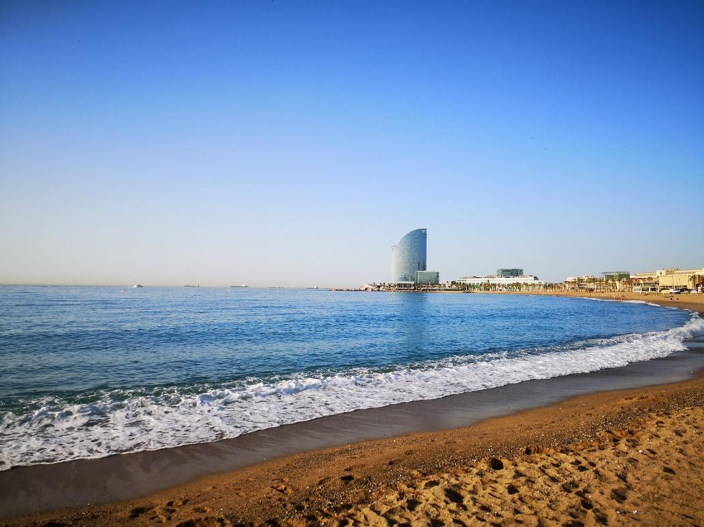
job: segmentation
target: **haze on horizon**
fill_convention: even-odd
[[[0,283],[80,284],[350,286],[390,280],[391,245],[412,228],[428,228],[428,266],[447,280],[470,274],[488,274],[500,267],[520,267],[549,281],[617,268],[633,272],[669,267],[704,267],[704,3],[695,2],[530,3],[376,2],[124,3],[4,1],[0,13]]]

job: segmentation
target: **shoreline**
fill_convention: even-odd
[[[593,448],[594,443],[626,435],[651,413],[659,418],[689,409],[704,407],[704,371],[700,370],[696,380],[642,388],[591,393],[507,416],[487,419],[468,427],[433,432],[417,433],[306,452],[269,460],[234,471],[202,477],[194,481],[132,500],[60,510],[4,519],[10,525],[105,525],[129,522],[135,525],[151,525],[155,523],[194,525],[313,525],[325,523],[336,525],[346,516],[369,508],[421,480],[433,482],[462,474],[465,469],[481,469],[498,458],[505,464],[518,464],[525,458],[551,456],[566,449],[581,450],[585,444]],[[704,353],[704,341],[699,352]]]
[[[689,350],[666,357],[606,370],[531,381],[425,401],[418,401],[324,417],[310,421],[268,429],[227,440],[154,451],[111,456],[104,458],[16,468],[0,473],[0,518],[12,519],[18,525],[31,525],[50,520],[69,525],[78,521],[82,524],[116,523],[128,516],[150,522],[160,519],[141,513],[134,515],[133,510],[152,506],[135,504],[158,501],[163,496],[187,495],[190,503],[209,485],[217,487],[208,493],[229,504],[223,508],[223,518],[237,517],[245,521],[265,521],[261,511],[251,510],[241,497],[255,493],[273,494],[276,499],[266,507],[325,496],[320,484],[308,485],[301,498],[301,483],[273,483],[266,475],[268,470],[287,472],[294,462],[308,463],[322,457],[324,466],[309,465],[309,469],[329,470],[329,455],[340,463],[354,465],[355,451],[374,458],[376,449],[396,453],[397,443],[427,441],[422,456],[404,454],[415,471],[436,455],[427,442],[435,443],[441,435],[475,437],[471,448],[482,450],[490,439],[476,439],[476,430],[486,428],[488,422],[504,419],[515,424],[576,404],[598,406],[622,393],[637,393],[647,398],[661,390],[704,389],[704,341],[689,343]],[[388,489],[391,457],[382,462],[378,459],[365,468],[374,483],[371,490],[351,501],[364,504],[379,489]],[[249,473],[258,475],[247,480],[239,486],[248,491],[226,496],[217,491],[226,480],[240,480]],[[293,510],[279,508],[274,517],[304,517],[294,503]],[[329,476],[332,487],[342,482],[342,491],[353,481],[367,476],[352,474],[350,481]],[[586,424],[581,422],[573,426],[562,424],[564,429],[581,430]],[[174,512],[163,515],[165,523],[177,520]],[[557,433],[553,419],[546,434]],[[88,513],[97,515],[95,522],[85,520]],[[526,445],[527,436],[511,440]],[[696,371],[701,372],[697,379],[688,381]],[[435,468],[448,466],[443,462]]]
[[[613,301],[640,302],[655,304],[660,306],[674,308],[685,309],[696,312],[704,319],[704,294],[693,294],[665,295],[657,293],[633,293],[629,292],[621,293],[595,293],[524,291],[479,291],[472,294],[503,295],[534,296],[548,296],[561,297],[584,298]]]

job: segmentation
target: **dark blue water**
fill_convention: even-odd
[[[0,467],[102,455],[231,437],[256,429],[359,408],[444,395],[525,380],[607,367],[662,356],[680,348],[693,323],[688,312],[632,303],[603,302],[566,298],[464,294],[342,293],[329,291],[181,288],[34,287],[0,286],[0,431]]]

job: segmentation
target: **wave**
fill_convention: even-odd
[[[615,299],[602,298],[586,297],[574,297],[577,298],[581,298],[585,300],[588,300],[600,302],[614,302],[623,303],[642,304],[660,308],[671,309],[681,309],[687,311],[691,311],[691,310],[674,306],[663,305],[643,300],[623,299],[625,300]]]
[[[150,392],[118,390],[102,393],[89,403],[72,404],[56,399],[42,399],[36,412],[20,415],[10,412],[0,415],[0,470],[18,466],[102,457],[113,454],[159,449],[236,437],[249,432],[355,410],[418,400],[434,399],[459,393],[482,390],[534,379],[544,379],[578,373],[584,373],[662,357],[685,349],[684,339],[704,334],[704,321],[694,312],[691,319],[683,326],[665,331],[627,335],[605,339],[596,339],[548,349],[454,357],[439,361],[423,362],[387,371],[357,369],[339,373],[309,375],[301,374],[265,381],[253,379],[216,386],[207,385],[185,388],[164,388]]]

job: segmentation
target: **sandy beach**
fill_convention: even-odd
[[[12,505],[5,501],[4,523],[10,525],[295,525],[622,525],[700,525],[704,520],[704,463],[702,430],[704,426],[704,377],[694,375],[694,368],[701,370],[704,342],[690,342],[689,353],[602,372],[524,383],[493,392],[496,398],[482,402],[473,394],[350,414],[344,418],[335,416],[295,428],[280,427],[278,435],[294,430],[304,436],[314,427],[326,423],[328,436],[358,420],[378,430],[389,417],[388,437],[364,440],[363,433],[346,437],[343,429],[338,439],[357,438],[345,444],[290,454],[283,450],[271,459],[250,458],[253,464],[230,471],[224,457],[210,456],[209,475],[192,474],[185,484],[176,478],[165,490],[150,492],[140,489],[134,499],[98,499],[99,505],[87,504],[21,516],[11,515]],[[140,454],[7,471],[0,483],[4,493],[22,486],[14,502],[42,511],[44,486],[62,487],[62,479],[78,473],[75,495],[101,495],[88,492],[102,479],[119,476],[131,480],[125,467]],[[208,444],[143,454],[141,458],[142,476],[172,477],[168,469],[193,452],[205,452]],[[661,382],[668,382],[664,371],[677,370],[693,379],[679,383],[608,391],[609,387],[633,386],[657,372]],[[704,299],[689,299],[637,298],[702,311]],[[504,416],[486,419],[480,414],[462,415],[462,408],[502,405]],[[427,432],[415,422],[412,433],[393,423],[409,420],[411,414],[424,417]],[[454,415],[453,419],[430,423],[432,415],[442,412]],[[249,443],[234,443],[256,455],[258,446],[251,438]],[[510,403],[532,398],[534,408]],[[566,387],[582,383],[584,392],[569,392]],[[456,428],[463,418],[475,424]]]
[[[669,307],[675,307],[700,312],[700,316],[704,311],[704,294],[680,294],[638,293],[627,292],[619,293],[589,293],[585,292],[581,293],[571,292],[535,292],[527,291],[525,292],[482,292],[474,294],[523,295],[552,296],[557,296],[581,298],[592,298],[608,300],[633,301],[639,301],[651,303]]]
[[[0,527],[334,527],[601,526],[704,527],[704,176],[704,0],[641,2],[296,1],[122,2],[4,0],[0,16]]]

